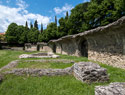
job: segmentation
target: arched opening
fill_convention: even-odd
[[[40,45],[37,45],[37,51],[40,51]]]
[[[88,57],[88,43],[86,39],[85,39],[81,41],[79,45],[79,49],[81,54],[81,56],[86,57]]]
[[[57,45],[53,44],[53,52],[56,53],[56,46]]]

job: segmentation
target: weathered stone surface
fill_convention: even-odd
[[[118,83],[112,83],[107,86],[96,86],[95,89],[95,95],[125,95],[125,83],[120,83],[116,82]]]
[[[51,56],[55,54],[52,52],[48,52],[48,56]]]
[[[52,58],[59,58],[61,56],[57,55],[52,55]]]
[[[19,60],[14,60],[16,61],[13,61],[8,64],[0,69],[0,71],[4,70],[5,69],[9,69],[14,67],[18,64]]]
[[[23,54],[19,56],[20,59],[25,58],[30,58],[32,56],[28,54]]]
[[[25,51],[37,51],[37,45],[32,44],[30,43],[26,43],[25,46]]]
[[[39,60],[25,60],[25,62],[54,62],[59,63],[60,62],[69,64],[67,63],[76,63],[72,60],[62,59],[50,59],[44,60],[46,59],[41,59]]]
[[[46,53],[37,53],[33,54],[23,54],[18,57],[22,59],[23,58],[59,58],[61,56],[57,55],[50,53],[52,54],[48,53],[50,54]]]
[[[25,75],[38,76],[49,76],[62,75],[68,75],[72,74],[73,70],[73,67],[67,67],[69,68],[61,69],[32,69],[26,68],[22,69],[24,68],[18,69],[14,69],[10,71],[5,72],[4,74],[10,74],[21,75]]]
[[[56,47],[56,53],[69,55],[76,56],[81,56],[88,57],[88,59],[101,62],[105,64],[112,65],[112,66],[125,69],[125,16],[122,17],[116,21],[112,23],[105,26],[100,27],[83,32],[78,34],[65,36],[56,40],[53,40],[49,41],[50,46],[51,45],[55,45]],[[86,56],[84,55],[86,52]]]
[[[88,83],[95,82],[104,82],[109,80],[109,78],[107,74],[107,70],[104,68],[102,68],[97,64],[90,62],[78,62],[80,63],[75,63],[74,66],[74,76],[79,80],[83,82],[90,82]]]

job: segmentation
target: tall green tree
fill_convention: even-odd
[[[47,42],[46,35],[46,30],[43,30],[43,32],[39,34],[38,38],[38,42]]]
[[[38,31],[38,23],[36,19],[34,23],[34,29],[35,27]]]
[[[26,20],[25,27],[28,28],[28,22]]]
[[[39,32],[36,28],[32,28],[32,30],[31,28],[27,35],[27,39],[29,43],[33,43],[34,44],[38,42],[38,38]]]
[[[87,29],[82,29],[81,31],[82,25],[86,23],[86,20],[84,16],[84,13],[87,12],[87,9],[89,2],[85,2],[87,3],[82,3],[78,5],[74,8],[71,10],[71,14],[68,20],[68,25],[69,27],[68,34],[75,34],[81,32],[82,32]]]
[[[31,21],[30,23],[30,29],[34,28],[33,27],[33,25]]]
[[[41,22],[41,34],[43,31],[43,24]]]
[[[68,10],[66,13],[65,19],[68,20],[69,16]]]
[[[62,17],[62,18],[59,19],[58,34],[59,38],[60,37],[64,36],[68,34],[68,29],[69,31],[68,26],[68,24],[67,19],[66,19]]]
[[[11,23],[8,27],[7,31],[6,32],[6,36],[5,34],[6,38],[6,39],[9,44],[14,43],[16,43],[17,45],[18,41],[19,37],[18,39],[19,36],[17,32],[18,25],[15,23]]]
[[[99,4],[103,3],[101,2],[105,0],[91,0],[91,2],[95,2],[95,3]]]
[[[87,21],[87,23],[85,24],[90,25],[89,29],[90,29],[100,26],[106,25],[113,22],[114,21],[123,16],[125,11],[124,6],[124,0],[103,0],[100,2],[98,3],[97,1],[99,0],[91,0],[93,1],[89,4],[87,12],[85,14],[85,18]]]
[[[57,26],[57,16],[55,16],[55,23]]]
[[[30,30],[30,29],[26,27],[21,26],[17,28],[19,29],[17,30],[21,31],[22,31],[22,32],[19,39],[18,43],[20,44],[24,44],[28,42],[27,35]]]
[[[17,44],[22,44],[27,43],[27,35],[29,31],[29,28],[25,27],[21,25],[18,26],[16,23],[11,23],[8,27],[7,31],[6,32],[6,39],[9,44],[14,44],[12,43]]]
[[[57,32],[57,28],[56,23],[51,23],[47,25],[47,29],[46,29],[42,32],[43,33],[39,35],[39,41],[48,42],[50,40],[59,38],[58,37]]]

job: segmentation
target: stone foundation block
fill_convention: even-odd
[[[116,82],[118,83],[112,83],[107,86],[96,86],[95,89],[95,95],[125,95],[125,81],[124,83],[120,83]]]
[[[106,69],[99,66],[98,64],[90,62],[78,62],[80,63],[75,63],[74,66],[74,74],[75,78],[83,82],[91,83],[92,82],[104,82],[109,80],[108,73],[107,75],[107,70]]]

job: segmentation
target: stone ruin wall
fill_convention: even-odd
[[[88,55],[88,59],[101,62],[105,64],[108,64],[116,67],[125,68],[125,17],[122,17],[117,21],[110,24],[106,26],[104,26],[94,29],[87,31],[84,33],[82,33],[74,35],[66,36],[59,39],[58,40],[50,41],[50,45],[51,43],[55,43],[56,45],[56,53],[69,55],[76,56],[82,56],[81,51],[81,42],[85,40],[87,41],[87,45],[88,51],[87,49]]]
[[[44,46],[40,47],[39,51],[47,52],[45,51],[49,52],[52,52],[52,49],[48,46]]]
[[[88,55],[84,57],[88,57],[88,59],[101,62],[105,64],[108,64],[117,67],[125,68],[125,16],[117,20],[117,21],[105,26],[100,27],[80,33],[75,35],[71,35],[63,37],[57,40],[53,40],[51,41],[46,45],[40,46],[39,50],[38,49],[38,45],[29,45],[25,46],[25,50],[29,51],[41,51],[54,52],[54,53],[70,55],[75,56],[85,56],[81,53],[83,52],[87,52]],[[82,42],[85,41],[86,39],[87,45],[86,43],[87,49],[88,50],[83,50],[84,46],[82,46]]]
[[[37,51],[37,45],[33,45],[30,43],[26,44],[25,45],[25,51]]]
[[[93,34],[95,35],[89,36],[87,37],[88,45],[88,59],[90,59],[96,61],[102,62],[102,63],[111,65],[117,67],[125,68],[125,55],[124,51],[125,49],[123,49],[125,44],[123,40],[124,40],[125,36],[125,27],[121,27],[116,29],[111,30],[113,29],[105,30],[106,31],[102,34],[100,33]]]
[[[40,45],[36,44],[34,45],[30,43],[26,43],[28,44],[25,44],[25,51],[39,51],[48,52],[52,52],[52,48],[50,46],[44,45]],[[39,48],[38,49],[38,47],[39,47]]]
[[[70,55],[75,56],[79,56],[78,51],[77,53],[78,49],[78,45],[77,45],[75,40],[73,39],[65,39],[61,41],[56,43],[56,53]]]

